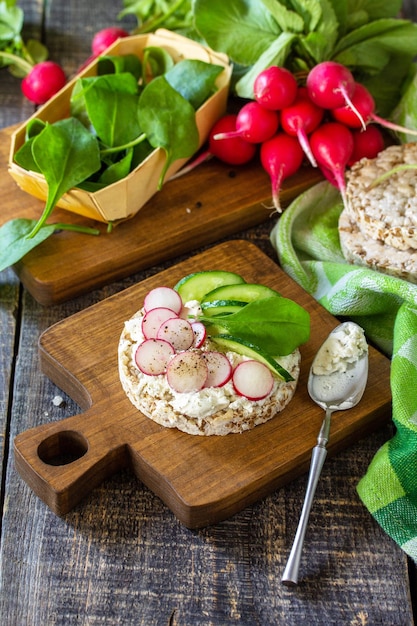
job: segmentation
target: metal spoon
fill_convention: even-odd
[[[308,391],[311,397],[326,413],[317,440],[317,445],[313,448],[310,469],[304,502],[297,530],[287,564],[282,577],[282,583],[289,586],[297,586],[300,560],[311,507],[320,475],[327,453],[326,447],[329,437],[331,416],[334,411],[350,409],[356,405],[362,397],[367,383],[368,371],[368,349],[362,328],[352,322],[346,322],[336,327],[330,334],[317,353],[311,367],[308,382]]]

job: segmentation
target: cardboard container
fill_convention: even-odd
[[[165,152],[158,147],[125,178],[93,193],[73,188],[61,198],[57,205],[74,213],[103,222],[113,222],[130,218],[157,192],[158,181],[165,162]],[[217,90],[196,112],[196,120],[200,137],[200,147],[205,143],[213,123],[226,111],[228,91],[232,69],[226,56],[214,52],[198,43],[166,30],[161,29],[152,34],[132,36],[120,39],[107,49],[105,54],[118,55],[135,54],[141,57],[143,49],[149,46],[161,47],[168,51],[176,62],[185,59],[196,59],[225,67],[216,82]],[[93,61],[49,101],[13,133],[9,158],[9,173],[20,187],[28,193],[42,200],[46,200],[48,187],[43,175],[23,169],[14,162],[14,155],[24,142],[26,127],[31,120],[36,118],[53,123],[70,115],[70,97],[74,84],[79,77],[94,76],[97,72],[97,61]],[[188,159],[181,159],[174,162],[168,170],[165,182],[185,164]]]

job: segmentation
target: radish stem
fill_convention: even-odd
[[[414,135],[417,135],[417,130],[407,128],[384,119],[375,114],[371,114],[371,119],[375,122],[391,130],[402,133]]]

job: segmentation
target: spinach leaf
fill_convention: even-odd
[[[46,224],[39,228],[35,235],[32,234],[37,225],[37,221],[23,218],[18,218],[4,223],[0,228],[0,271],[16,263],[20,260],[29,252],[44,241],[56,231],[63,230],[69,230],[91,235],[99,235],[100,231],[96,229],[74,224],[64,224],[60,223],[52,224]]]
[[[165,78],[171,86],[187,100],[191,103],[196,111],[215,91],[215,80],[222,72],[224,67],[193,59],[184,59],[176,64],[165,74]]]
[[[131,169],[132,160],[133,154],[133,148],[130,148],[120,159],[115,162],[110,164],[104,171],[99,178],[98,181],[102,186],[106,186],[114,183],[120,180],[125,177],[130,173]]]
[[[34,159],[39,169],[43,174],[48,185],[48,194],[46,204],[43,212],[35,227],[28,237],[34,237],[49,216],[61,196],[100,168],[100,157],[98,144],[96,138],[91,135],[75,117],[57,121],[53,124],[47,124],[41,133],[34,138],[32,145],[32,151]]]
[[[39,168],[33,157],[32,148],[32,143],[35,138],[45,127],[46,123],[38,119],[34,119],[29,122],[27,126],[25,135],[26,135],[25,141],[15,154],[14,159],[16,163],[25,169],[36,172],[41,173]]]
[[[98,76],[110,74],[131,73],[138,81],[142,75],[142,64],[138,56],[133,54],[127,54],[125,55],[105,55],[98,58],[97,65],[97,74]]]
[[[213,317],[199,317],[208,327],[210,333],[215,333],[219,334],[226,333],[231,335],[256,344],[269,354],[283,356],[292,352],[298,346],[307,341],[310,335],[310,317],[308,312],[302,307],[290,299],[273,297],[269,298],[263,298],[249,303],[236,312],[231,314]]]
[[[143,50],[143,71],[142,76],[143,84],[147,84],[151,79],[164,74],[174,66],[174,61],[171,55],[163,48],[154,46],[149,46]]]
[[[167,170],[174,161],[181,158],[188,158],[198,149],[199,141],[199,134],[196,122],[194,107],[170,85],[164,76],[160,76],[150,82],[140,95],[138,115],[141,127],[151,145],[155,148],[163,148],[166,154],[166,161],[159,180],[158,189],[161,189]]]
[[[129,73],[123,73],[83,79],[80,79],[82,92],[78,92],[77,97],[84,100],[87,114],[91,124],[100,140],[108,147],[112,148],[122,146],[136,139],[141,132],[137,114],[139,95],[137,83],[133,75]]]
[[[29,238],[30,233],[33,231],[36,224],[36,220],[18,218],[4,223],[0,228],[0,239],[1,243],[0,250],[0,271],[16,263],[30,251],[51,235],[55,230],[55,225],[48,225],[43,227],[33,236]]]

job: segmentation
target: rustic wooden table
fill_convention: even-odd
[[[0,417],[2,468],[1,495],[1,623],[10,626],[30,626],[119,624],[137,626],[257,625],[261,626],[310,624],[411,626],[414,622],[413,607],[417,595],[416,568],[375,522],[358,499],[355,487],[378,448],[391,436],[391,425],[386,425],[327,461],[318,487],[301,564],[301,584],[295,588],[284,587],[280,581],[297,524],[307,479],[303,476],[227,520],[211,527],[190,531],[177,520],[168,508],[127,470],[111,478],[62,518],[55,515],[30,489],[14,470],[13,441],[16,434],[48,421],[56,421],[79,412],[76,404],[64,394],[64,404],[55,407],[52,399],[62,392],[40,371],[37,342],[42,331],[61,320],[171,265],[170,261],[61,304],[47,307],[39,304],[27,293],[11,270],[0,273]],[[96,3],[52,1],[19,2],[25,10],[27,33],[46,42],[52,56],[72,74],[88,55],[92,33],[115,22],[121,3],[106,0]],[[0,75],[0,127],[7,127],[25,119],[33,109],[21,96],[19,82],[2,69]],[[275,254],[268,240],[272,221],[236,234],[236,238],[249,239],[275,261]],[[406,15],[415,18],[415,3],[408,2]]]

